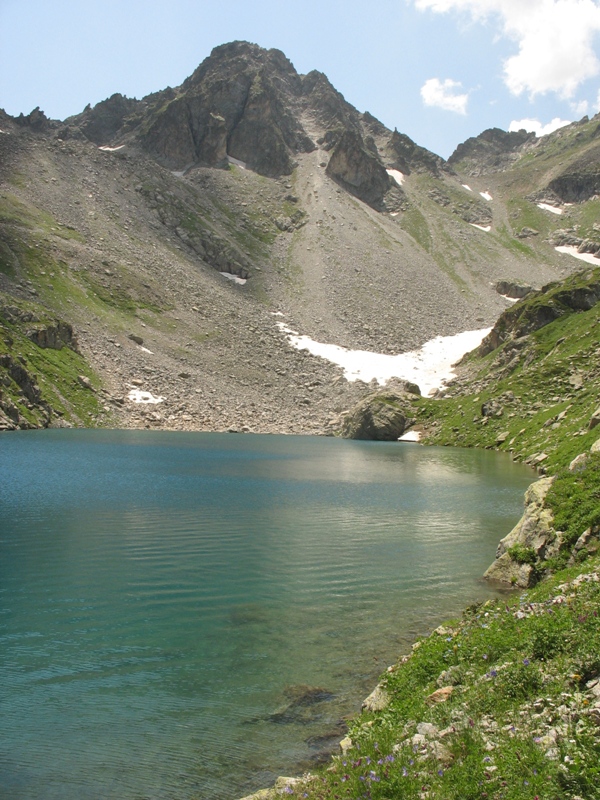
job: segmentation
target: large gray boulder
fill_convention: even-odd
[[[361,440],[390,441],[396,441],[415,421],[409,418],[408,396],[392,391],[380,391],[368,396],[354,407],[345,418],[342,426],[341,435],[345,438]]]
[[[484,574],[486,579],[521,587],[533,586],[537,579],[537,568],[541,562],[557,554],[561,543],[553,526],[553,513],[545,504],[546,497],[554,481],[554,477],[547,477],[534,482],[525,493],[525,508],[523,516],[509,534],[500,541],[496,554],[496,559]]]

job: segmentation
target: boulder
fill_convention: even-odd
[[[404,434],[413,422],[408,416],[406,396],[401,394],[389,391],[381,391],[369,395],[352,409],[343,422],[341,434],[344,438],[361,440],[394,441]]]
[[[454,686],[448,686],[439,689],[427,696],[426,701],[429,705],[433,705],[445,702],[450,698],[454,691]]]
[[[536,567],[540,562],[556,554],[561,543],[554,529],[552,512],[545,504],[545,500],[554,480],[552,476],[537,481],[530,486],[525,495],[525,509],[522,517],[510,533],[500,541],[496,554],[496,559],[484,574],[486,579],[523,587],[532,586],[537,576]],[[534,564],[513,558],[510,551],[517,546],[523,551],[535,554]]]
[[[589,458],[587,453],[581,453],[573,459],[570,463],[568,468],[571,473],[578,473],[584,471],[587,465]],[[594,445],[591,446],[594,447]]]
[[[495,285],[495,290],[502,295],[514,299],[520,299],[524,297],[532,291],[533,291],[532,287],[528,285],[517,283],[516,281],[500,280]],[[526,231],[530,229],[522,229]]]
[[[590,430],[594,429],[596,426],[600,424],[600,406],[594,412],[591,417],[589,421],[588,428]]]
[[[362,702],[362,709],[369,712],[383,711],[390,703],[390,698],[388,694],[382,686],[378,685],[368,697]]]

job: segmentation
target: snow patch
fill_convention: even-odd
[[[227,159],[229,163],[237,166],[243,169],[247,169],[247,164],[244,162],[228,155]]]
[[[280,321],[276,324],[288,338],[289,343],[298,350],[307,350],[312,354],[323,358],[343,368],[345,378],[349,381],[361,380],[367,383],[375,379],[381,386],[394,377],[404,379],[416,383],[420,388],[423,395],[431,394],[454,376],[453,365],[466,353],[478,346],[492,328],[464,332],[455,336],[437,337],[427,342],[418,350],[405,353],[394,356],[358,350],[351,350],[335,345],[316,342],[307,336],[301,335]]]
[[[132,389],[128,395],[128,399],[132,402],[140,404],[158,404],[164,402],[165,397],[159,396],[155,396],[151,393],[147,391],[143,391],[139,389]]]
[[[596,266],[600,266],[600,258],[597,257],[590,253],[580,253],[576,246],[558,246],[554,249],[561,253],[568,254],[576,258]]]
[[[563,209],[544,203],[538,203],[537,205],[540,209],[545,210],[558,215],[563,215]]]
[[[406,176],[398,170],[392,169],[386,169],[388,174],[401,188],[406,178]]]
[[[476,228],[485,232],[490,232],[491,230],[491,225],[486,226],[482,226],[474,223],[469,223],[471,226]]]
[[[506,295],[501,294],[500,296],[507,301],[511,303],[515,303],[518,302],[519,298],[513,298]]]
[[[246,283],[248,279],[241,278],[240,276],[236,275],[226,272],[220,272],[221,275],[230,280],[238,284],[242,285]]]
[[[115,152],[120,150],[124,148],[125,147],[124,143],[123,145],[112,147],[107,145],[105,146],[100,146],[99,149],[106,152]]]
[[[152,351],[147,348],[143,346],[140,346],[139,348],[140,350],[149,354],[154,355],[153,351]]]
[[[282,312],[278,311],[274,312],[270,312],[272,316],[283,317],[285,316]]]
[[[462,187],[471,192],[473,191],[471,187],[466,184],[462,184]]]
[[[173,171],[170,173],[176,177],[180,178],[184,177],[185,173],[185,170],[181,170],[183,171]]]
[[[487,191],[478,193],[481,195],[479,196],[481,196],[488,201],[492,201],[493,198],[492,198],[491,194]]]
[[[390,215],[392,217],[397,217],[399,214],[399,212],[391,212]]]
[[[409,442],[419,442],[421,439],[421,432],[413,430],[410,430],[404,434],[400,437],[398,441]]]

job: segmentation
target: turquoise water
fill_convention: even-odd
[[[16,800],[180,800],[239,797],[271,782],[276,775],[304,770],[342,735],[341,718],[356,711],[384,668],[407,650],[412,639],[471,602],[492,595],[479,578],[493,558],[497,543],[522,513],[523,493],[533,473],[499,454],[405,444],[357,442],[323,438],[130,431],[36,431],[0,435],[0,797]]]

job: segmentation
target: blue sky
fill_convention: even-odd
[[[457,144],[489,127],[508,129],[512,122],[528,119],[543,126],[554,120],[571,121],[597,112],[600,86],[600,0],[381,0],[371,7],[362,0],[307,0],[292,3],[270,0],[107,0],[0,0],[0,106],[13,116],[40,106],[51,118],[62,119],[117,92],[139,98],[153,91],[180,84],[217,45],[239,38],[283,50],[302,74],[314,69],[324,72],[350,103],[447,158]]]

